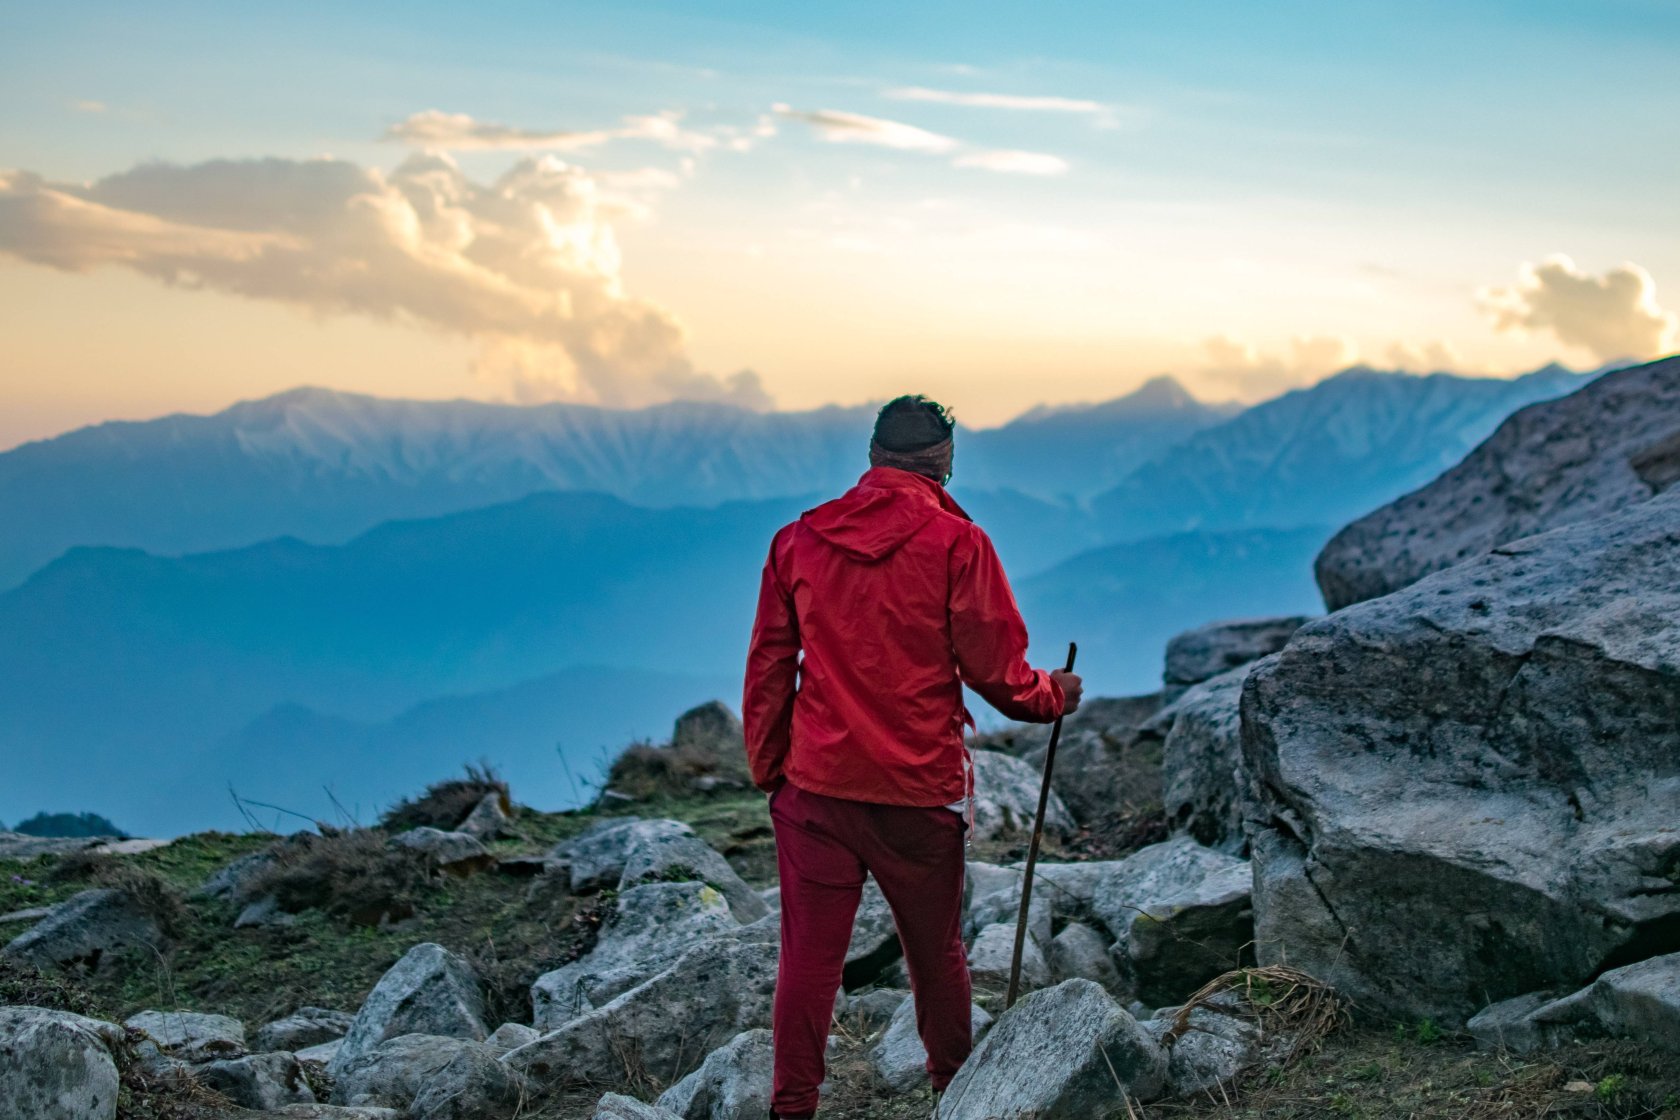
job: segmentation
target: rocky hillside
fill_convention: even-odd
[[[1508,540],[1414,581],[1396,564],[1392,591],[1325,616],[1218,621],[1169,642],[1157,694],[1092,701],[1067,724],[1024,946],[1025,998],[1002,1008],[1045,729],[1011,727],[975,742],[978,795],[963,928],[975,985],[976,1050],[940,1103],[945,1120],[1155,1117],[1680,1118],[1680,557],[1680,495],[1650,492],[1555,528]],[[345,821],[289,836],[205,834],[165,844],[0,837],[0,922],[16,933],[0,954],[0,1115],[51,1117],[592,1118],[596,1120],[741,1120],[766,1114],[779,904],[764,800],[745,785],[738,722],[717,703],[683,715],[668,742],[625,750],[591,808],[553,815],[518,806],[495,774],[476,770],[396,806],[371,828]],[[867,887],[836,1005],[825,1118],[908,1120],[931,1110],[902,958],[885,899]],[[1570,400],[1580,439],[1515,443],[1575,456],[1538,471],[1541,482],[1582,469],[1582,449],[1626,450],[1592,423],[1595,396]],[[1669,434],[1680,432],[1680,410],[1646,393],[1647,411],[1667,410]],[[1490,536],[1500,536],[1498,503],[1480,502]],[[1622,414],[1605,405],[1600,423],[1626,429]]]

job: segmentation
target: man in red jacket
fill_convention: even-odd
[[[774,1055],[773,1119],[798,1120],[815,1114],[831,1015],[866,873],[873,874],[893,912],[916,1002],[917,1023],[934,1089],[941,1092],[971,1051],[969,973],[961,935],[966,801],[972,796],[972,768],[962,737],[972,720],[963,703],[964,683],[1011,720],[1048,722],[1077,707],[1082,691],[1078,675],[1034,669],[1026,663],[1027,633],[992,542],[945,491],[952,465],[954,423],[941,406],[920,396],[894,399],[878,415],[870,450],[871,468],[851,491],[804,514],[775,535],[764,570],[747,665],[743,709],[748,757],[756,784],[770,795],[781,887],[781,952],[773,1015]]]

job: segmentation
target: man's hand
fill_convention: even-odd
[[[1064,670],[1053,670],[1050,678],[1057,683],[1061,689],[1065,700],[1063,715],[1073,714],[1078,708],[1082,697],[1082,678],[1077,674]]]

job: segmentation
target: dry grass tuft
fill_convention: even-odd
[[[1163,1040],[1170,1045],[1193,1028],[1190,1019],[1197,1009],[1219,1014],[1250,1019],[1259,1028],[1263,1044],[1281,1045],[1280,1061],[1286,1065],[1303,1054],[1317,1049],[1327,1037],[1351,1023],[1350,1005],[1328,985],[1307,974],[1287,966],[1277,965],[1230,970],[1203,986],[1181,1006]],[[1237,1000],[1221,999],[1236,994]]]
[[[488,763],[466,764],[464,777],[450,779],[429,785],[419,798],[401,800],[380,819],[380,826],[388,831],[397,832],[419,827],[431,827],[446,831],[456,829],[488,793],[499,795],[503,812],[511,815],[513,810],[508,786]]]
[[[281,909],[291,914],[313,909],[349,918],[353,923],[370,925],[411,916],[431,876],[425,857],[417,851],[389,844],[385,832],[368,829],[341,830],[325,829],[320,835],[301,833],[274,845],[274,862],[255,875],[241,893],[241,902],[274,896]]]

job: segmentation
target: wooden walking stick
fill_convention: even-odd
[[[1043,830],[1057,745],[1064,720],[1059,715],[1054,722],[1044,763],[1042,783],[1023,881],[1005,1008],[1012,1007],[1018,995],[1024,945],[1027,928],[1033,878]],[[1078,644],[1070,642],[1065,672],[1071,673],[1074,667]]]

